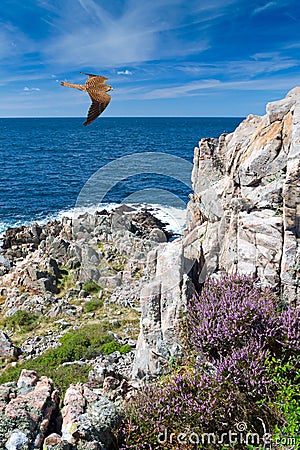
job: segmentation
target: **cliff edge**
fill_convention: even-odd
[[[149,254],[148,267],[152,277],[149,284],[143,291],[141,297],[142,310],[141,327],[137,348],[134,372],[136,376],[162,373],[168,361],[180,354],[179,321],[188,297],[192,295],[209,275],[217,276],[223,272],[246,274],[259,279],[261,284],[271,288],[278,293],[285,302],[300,304],[300,275],[300,87],[296,87],[282,100],[267,104],[265,116],[249,115],[233,133],[214,138],[203,138],[194,151],[194,166],[192,175],[193,193],[188,204],[187,223],[185,237],[172,243],[163,244]]]

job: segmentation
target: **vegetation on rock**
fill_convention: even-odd
[[[95,281],[91,280],[86,282],[85,282],[83,286],[83,290],[89,293],[90,294],[98,294],[101,289],[101,285],[100,287]]]
[[[15,330],[19,331],[26,332],[33,330],[36,326],[40,317],[35,313],[24,310],[17,310],[14,314],[1,320],[1,325],[5,328],[15,331]]]
[[[22,369],[36,370],[40,376],[45,375],[51,378],[55,386],[63,393],[71,383],[84,382],[88,382],[88,372],[92,369],[88,361],[102,353],[109,354],[115,351],[119,351],[124,354],[132,349],[127,345],[123,345],[115,341],[113,333],[109,330],[120,327],[118,324],[111,324],[108,322],[101,322],[103,323],[89,324],[68,332],[61,337],[59,347],[49,349],[39,357],[25,361],[13,367],[8,367],[0,376],[0,384],[12,381],[16,381],[20,375]],[[66,365],[65,363],[72,363],[73,361],[77,364]]]
[[[299,357],[300,343],[300,310],[290,305],[282,305],[270,291],[263,290],[249,278],[242,275],[207,281],[200,295],[190,300],[184,325],[186,345],[185,358],[173,370],[172,375],[144,389],[137,400],[127,408],[120,433],[120,449],[158,449],[163,440],[165,450],[190,449],[222,449],[230,447],[230,433],[242,432],[233,447],[239,449],[250,449],[252,444],[263,445],[263,437],[269,432],[274,438],[288,434],[292,436],[299,435],[300,411],[299,407],[300,389],[300,361]]]

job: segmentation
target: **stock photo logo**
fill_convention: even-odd
[[[185,446],[188,445],[192,445],[196,448],[202,449],[212,445],[225,446],[221,448],[235,448],[233,447],[244,448],[250,450],[285,449],[298,449],[300,444],[300,436],[293,436],[273,435],[267,431],[266,425],[262,419],[258,417],[257,418],[262,424],[261,433],[257,432],[252,432],[248,430],[248,426],[246,422],[240,422],[236,423],[234,428],[223,432],[195,432],[191,431],[187,432],[174,433],[170,432],[166,429],[157,435],[157,441],[161,448],[170,444]]]
[[[186,190],[192,192],[191,176],[194,165],[184,159],[170,154],[157,152],[143,152],[129,155],[116,159],[102,167],[96,172],[92,176],[83,187],[77,199],[76,208],[79,211],[95,207],[99,210],[109,207],[105,201],[107,195],[121,182],[135,176],[144,175],[148,178],[158,175],[157,179],[159,184],[162,175],[183,184]],[[163,211],[165,220],[171,224],[172,229],[179,230],[182,235],[185,222],[186,203],[179,195],[159,185],[151,189],[138,186],[135,191],[125,195],[121,203],[125,205],[137,205],[145,207],[155,205]],[[223,211],[215,191],[209,185],[208,180],[203,176],[202,185],[205,190],[204,202],[207,206],[207,210],[219,217],[223,216]],[[169,279],[168,289],[172,289],[173,266],[177,264],[182,256],[178,254],[163,272],[151,279],[151,284],[159,283],[163,279]],[[124,229],[124,216],[116,214],[112,226],[116,229]],[[73,234],[76,238],[80,237],[80,221],[73,219]],[[195,262],[195,258],[190,258],[185,260],[185,274],[191,270]],[[97,283],[99,276],[99,272],[95,271],[87,274],[87,278],[91,279]],[[203,272],[207,271],[205,266]],[[174,283],[178,283],[177,279]]]

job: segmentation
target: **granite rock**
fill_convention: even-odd
[[[55,390],[50,379],[43,377],[39,379],[35,371],[27,371],[23,370],[17,384],[11,383],[1,386],[0,405],[0,442],[5,442],[7,450],[28,450],[32,448],[41,448],[42,444],[50,426],[52,418],[58,409],[59,399],[58,391]]]
[[[18,354],[18,350],[17,349],[7,334],[2,331],[0,331],[0,357],[13,357],[17,355]]]
[[[170,358],[180,357],[180,312],[184,310],[187,298],[200,288],[207,277],[211,275],[216,277],[224,273],[240,273],[259,278],[261,285],[273,289],[286,302],[300,303],[300,144],[300,86],[288,93],[285,99],[267,105],[265,117],[250,115],[230,134],[223,134],[218,138],[202,138],[194,152],[194,163],[192,175],[193,193],[188,204],[186,229],[184,238],[163,244],[148,253],[147,267],[148,281],[141,294],[141,323],[132,376],[139,378],[156,376],[168,371]]]
[[[188,206],[188,218],[187,229],[188,233],[198,226],[206,226],[202,235],[203,267],[208,268],[207,274],[222,272],[233,273],[238,272],[258,277],[263,285],[270,287],[279,293],[286,302],[300,302],[299,270],[300,162],[300,88],[298,87],[288,93],[285,99],[267,104],[267,114],[262,117],[250,115],[241,123],[233,133],[216,139],[202,139],[195,151],[192,177],[194,192]],[[216,251],[213,258],[210,252],[214,245]],[[215,202],[215,208],[211,207],[212,198]]]

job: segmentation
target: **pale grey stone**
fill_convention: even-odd
[[[24,432],[19,430],[15,430],[11,435],[6,444],[5,447],[8,450],[27,450],[29,441],[28,437]]]

